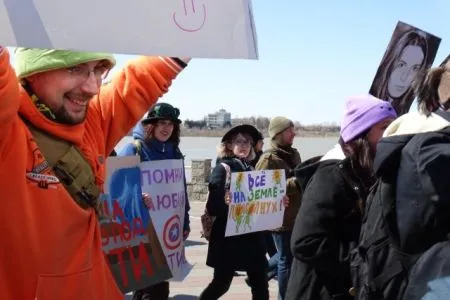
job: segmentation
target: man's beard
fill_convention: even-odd
[[[87,110],[89,106],[89,103],[85,108],[83,117],[79,120],[75,120],[71,117],[67,111],[64,106],[64,102],[63,103],[58,109],[57,109],[53,111],[53,112],[55,116],[55,121],[61,124],[70,125],[76,125],[82,123],[85,119],[87,115]],[[73,93],[69,92],[64,95],[64,101],[69,101],[71,101],[67,99],[75,98],[76,99],[81,99],[84,101],[88,102],[92,99],[93,95],[82,93]]]
[[[84,115],[81,119],[77,120],[74,120],[74,118],[70,116],[64,106],[61,106],[60,108],[54,111],[53,112],[53,113],[55,117],[55,121],[58,123],[68,125],[76,125],[82,123],[86,119],[88,106],[87,105],[84,114]]]

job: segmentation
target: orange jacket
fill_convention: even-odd
[[[101,88],[101,92],[90,103],[86,121],[80,125],[70,126],[55,123],[43,116],[36,108],[28,95],[20,86],[9,61],[9,54],[5,48],[0,55],[0,191],[1,195],[0,224],[0,299],[5,300],[59,300],[64,299],[115,300],[124,298],[114,280],[103,255],[99,224],[92,209],[85,210],[79,207],[60,183],[45,189],[37,185],[35,174],[52,174],[43,163],[43,159],[27,127],[19,117],[19,113],[33,124],[80,147],[93,169],[98,185],[102,187],[104,180],[104,160],[118,142],[139,120],[144,114],[167,90],[171,82],[183,68],[170,58],[155,58],[141,57],[132,62],[114,77],[111,83]]]

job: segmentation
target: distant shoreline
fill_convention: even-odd
[[[335,137],[339,137],[339,127],[321,127],[318,129],[315,127],[311,129],[307,127],[303,128],[297,129],[297,137],[318,138]],[[186,128],[182,128],[180,133],[181,137],[222,137],[226,133],[228,129],[198,129]],[[268,136],[267,129],[263,129],[265,130],[260,130],[266,139]],[[132,136],[131,130],[127,136]]]
[[[213,130],[205,129],[187,129],[183,128],[181,131],[181,136],[184,137],[222,137],[226,133],[228,129]],[[309,130],[297,129],[297,137],[315,137],[319,138],[328,137],[339,137],[339,130],[335,130],[334,128],[324,128],[324,130]],[[262,131],[264,137],[268,137],[267,129]]]

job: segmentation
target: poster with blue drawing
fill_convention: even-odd
[[[177,281],[182,281],[188,274],[193,267],[188,262],[185,255],[185,249],[183,233],[184,221],[185,217],[186,197],[184,167],[183,160],[178,159],[176,160],[163,160],[143,162],[140,164],[142,180],[142,191],[150,196],[148,208],[160,242],[173,276],[170,280]]]
[[[154,228],[152,221],[142,197],[141,180],[141,174],[138,157],[111,157],[106,161],[107,177],[104,188],[105,192],[102,196],[101,216],[100,220],[102,236],[102,246],[110,267],[118,285],[124,293],[146,287],[168,279],[172,276]]]

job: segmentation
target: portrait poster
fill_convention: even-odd
[[[415,99],[414,86],[421,83],[427,70],[431,67],[436,56],[441,40],[439,37],[408,24],[399,21],[396,26],[370,88],[369,93],[377,98],[391,102],[399,116],[408,112],[412,103]]]
[[[147,287],[171,278],[172,274],[169,267],[148,210],[142,198],[140,161],[138,156],[129,156],[127,157],[109,157],[106,162],[106,173],[105,192],[102,196],[100,219],[103,251],[116,282],[123,293],[129,292]]]

